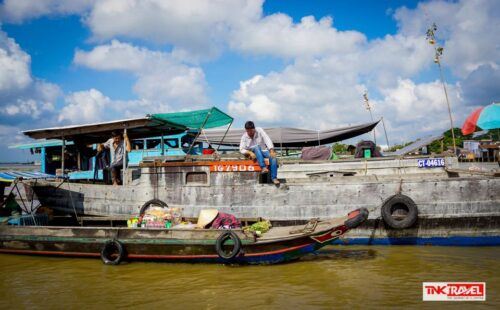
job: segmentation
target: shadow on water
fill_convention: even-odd
[[[376,251],[371,249],[358,249],[354,250],[348,249],[323,249],[321,250],[301,258],[300,261],[313,261],[336,260],[344,259],[357,260],[368,260],[375,259],[377,255]]]
[[[298,259],[293,260],[285,262],[274,264],[261,264],[257,265],[239,264],[233,264],[229,263],[225,264],[219,264],[226,267],[235,268],[249,267],[285,265],[291,265],[296,264],[302,262],[314,262],[334,260],[369,260],[377,258],[377,251],[370,249],[358,249],[354,250],[350,249],[321,249],[321,250],[307,255]]]

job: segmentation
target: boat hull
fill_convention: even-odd
[[[306,230],[308,226],[295,226],[280,228],[272,228],[264,237],[258,238],[253,234],[240,230],[232,230],[230,234],[235,234],[241,242],[241,247],[235,256],[230,258],[222,256],[216,245],[220,236],[229,231],[221,230],[200,230],[121,228],[89,227],[76,227],[4,226],[0,227],[0,253],[15,254],[60,256],[71,257],[101,257],[105,262],[105,249],[109,243],[119,243],[122,250],[118,251],[123,259],[130,260],[202,263],[261,264],[272,264],[292,261],[317,250],[345,234],[351,227],[355,227],[367,219],[368,214],[367,210],[358,210],[340,219],[316,223],[311,230]]]

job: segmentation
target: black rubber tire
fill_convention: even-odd
[[[125,248],[124,247],[121,242],[120,242],[116,240],[110,240],[105,243],[101,251],[101,258],[104,264],[109,265],[119,265],[126,256]],[[118,252],[118,256],[116,258],[112,258],[111,255],[115,250]]]
[[[143,204],[143,205],[140,210],[139,214],[142,215],[144,215],[145,211],[152,205],[156,205],[161,207],[164,208],[168,208],[168,205],[164,202],[158,199],[152,199]]]
[[[225,231],[217,238],[216,243],[216,251],[219,257],[227,261],[229,261],[235,258],[241,251],[241,241],[239,237],[232,231]],[[234,245],[233,248],[229,254],[225,253],[223,249],[224,243],[229,240],[232,240]]]
[[[391,197],[385,201],[381,209],[381,214],[384,221],[388,226],[394,229],[404,229],[412,227],[416,222],[418,218],[418,210],[417,206],[413,200],[409,197],[401,194],[398,194]],[[393,212],[399,209],[403,209],[407,212],[403,219],[398,220],[393,217]]]
[[[357,227],[367,220],[369,213],[369,211],[365,208],[361,208],[354,211],[353,212],[359,211],[359,213],[356,217],[352,218],[347,219],[344,224],[348,229],[353,229]]]

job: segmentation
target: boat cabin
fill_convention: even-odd
[[[172,135],[138,139],[131,140],[132,151],[128,153],[128,167],[138,167],[144,158],[163,156],[184,156],[187,154],[189,147],[196,135],[196,131],[188,131],[183,133]],[[65,147],[65,168],[67,176],[70,180],[103,180],[103,171],[102,167],[96,166],[96,154],[97,144],[92,144],[85,151],[79,150],[73,141],[67,141]],[[52,175],[61,175],[62,152],[61,154],[62,140],[48,140],[39,142],[12,146],[12,148],[21,149],[29,149],[32,154],[37,154],[39,158],[41,173]],[[203,143],[197,141],[189,152],[192,155],[201,155],[203,148]],[[111,160],[109,152],[105,154],[107,163]]]

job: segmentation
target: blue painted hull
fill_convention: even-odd
[[[409,237],[387,238],[346,238],[334,240],[331,244],[342,245],[422,245],[445,246],[500,246],[500,236],[479,236],[475,237],[465,236],[455,236],[451,237]]]

